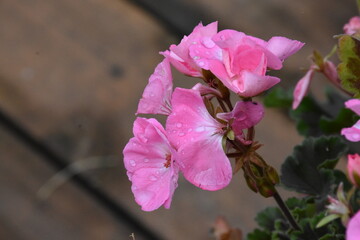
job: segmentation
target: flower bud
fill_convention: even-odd
[[[347,165],[348,175],[351,182],[358,187],[360,187],[360,156],[357,154],[352,154],[354,155],[349,154],[348,157],[348,163]]]
[[[345,33],[346,34],[351,35],[355,34],[359,34],[360,32],[360,18],[359,16],[355,16],[351,18],[348,23],[344,25],[343,29]]]

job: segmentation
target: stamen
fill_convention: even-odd
[[[171,165],[171,154],[166,154],[166,162],[164,163],[164,167],[169,168]]]

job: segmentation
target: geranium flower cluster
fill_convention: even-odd
[[[167,116],[165,129],[155,118],[148,119],[139,117],[135,120],[133,129],[134,137],[130,139],[123,152],[125,165],[136,201],[144,211],[151,211],[163,206],[169,209],[180,171],[188,181],[202,189],[212,191],[218,190],[227,186],[231,180],[233,172],[228,156],[254,144],[252,128],[261,121],[264,115],[264,110],[261,104],[253,102],[251,98],[264,92],[279,82],[279,78],[267,75],[268,69],[278,70],[282,68],[285,59],[296,52],[302,47],[303,43],[283,37],[272,37],[268,42],[234,30],[225,30],[218,32],[216,21],[206,26],[199,24],[189,36],[185,36],[178,45],[171,45],[169,50],[160,53],[165,57],[151,76],[138,105],[137,114],[161,114]],[[203,83],[198,83],[191,89],[177,88],[173,89],[173,79],[170,65],[186,75],[201,79]],[[240,97],[233,108],[230,99],[230,90]]]

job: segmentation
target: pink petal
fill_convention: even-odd
[[[232,120],[232,128],[236,134],[237,135],[241,133],[243,129],[247,129],[254,126],[259,123],[262,119],[264,115],[264,107],[260,104],[255,102],[247,101],[246,102],[238,101],[235,106],[233,110],[233,111],[226,113],[221,113],[217,114],[217,117],[224,120],[228,121]]]
[[[290,56],[294,54],[301,49],[304,45],[305,44],[299,41],[293,40],[283,37],[272,37],[268,42],[267,46],[267,50],[268,50],[278,57],[281,61],[283,61]]]
[[[173,85],[173,81],[170,66],[169,60],[165,58],[156,68],[153,74],[150,76],[148,85],[146,86],[141,99],[138,106],[137,114],[160,114],[169,115],[171,112],[171,108],[170,104]]]
[[[182,171],[186,179],[193,184],[198,187],[205,190],[214,191],[224,188],[230,183],[232,176],[232,169],[229,160],[225,154],[222,145],[222,137],[218,135],[213,135],[199,141],[189,143],[181,146],[179,150],[179,155],[178,159],[182,161],[179,164]]]
[[[312,67],[311,67],[303,78],[298,81],[298,83],[297,83],[293,93],[294,100],[293,101],[292,108],[295,110],[300,104],[302,100],[307,92],[309,88],[310,82],[313,77],[314,72],[314,68]]]
[[[173,94],[172,103],[173,107],[173,111],[167,120],[166,127],[170,141],[178,150],[177,163],[182,171],[186,179],[195,185],[203,189],[212,191],[220,189],[226,186],[230,181],[232,173],[230,163],[222,148],[222,139],[223,135],[222,130],[224,126],[211,117],[206,108],[198,91],[189,89],[176,88]]]
[[[156,209],[163,205],[169,207],[173,193],[177,185],[176,181],[178,177],[178,167],[174,163],[175,150],[171,146],[166,136],[163,127],[154,119],[137,118],[134,123],[134,136],[125,147],[123,151],[125,168],[126,168],[129,179],[132,183],[132,190],[134,194],[136,202],[141,206],[143,211],[151,211]]]
[[[349,21],[349,23],[345,24],[343,28],[345,34],[352,35],[356,33],[360,32],[360,17],[358,16],[353,16]]]
[[[347,226],[346,233],[346,240],[359,240],[360,232],[360,211],[358,211],[350,220]]]
[[[345,102],[345,104],[346,108],[350,109],[354,112],[360,116],[360,99],[351,99]]]
[[[173,94],[172,100],[173,112],[169,116],[166,123],[166,129],[170,142],[178,149],[180,146],[190,142],[195,142],[204,139],[206,139],[214,134],[218,133],[222,129],[223,125],[216,121],[208,112],[198,91],[189,89],[176,88]]]
[[[269,89],[275,85],[280,82],[280,79],[276,77],[268,76],[261,76],[248,71],[243,71],[240,77],[232,81],[232,89],[239,95],[245,97],[252,97],[258,95],[263,92]]]
[[[201,68],[203,67],[198,67],[194,60],[190,57],[189,52],[189,48],[193,45],[200,44],[202,40],[205,46],[213,47],[212,41],[206,41],[211,39],[211,37],[217,33],[217,22],[213,22],[204,27],[201,23],[195,27],[192,33],[188,36],[184,36],[179,45],[170,45],[170,53],[164,53],[169,57],[171,62],[174,66],[176,68],[181,72],[188,75],[196,77],[201,77],[202,75]]]
[[[219,90],[211,87],[210,86],[199,83],[198,83],[191,88],[199,92],[201,96],[209,96],[210,98],[216,96],[221,98],[222,96]]]
[[[350,181],[355,185],[358,185],[355,180],[354,177],[354,173],[360,176],[360,156],[357,154],[348,154],[347,170]]]
[[[341,135],[344,135],[346,139],[352,142],[359,142],[360,140],[360,120],[358,120],[356,124],[349,128],[343,128],[341,131]]]

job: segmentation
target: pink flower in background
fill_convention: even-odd
[[[170,207],[173,194],[177,186],[178,174],[178,168],[174,159],[177,151],[172,147],[167,138],[165,130],[157,120],[151,119],[137,118],[134,123],[133,131],[134,135],[125,147],[123,151],[125,167],[130,181],[132,182],[132,191],[134,194],[136,202],[141,206],[143,211],[152,211],[163,205],[166,209]]]
[[[173,80],[169,60],[165,58],[155,69],[154,73],[150,76],[148,84],[145,88],[142,97],[139,102],[137,114],[158,114],[169,115],[171,112],[171,108],[170,104],[173,85]]]
[[[352,35],[358,33],[360,33],[360,18],[359,16],[355,16],[351,18],[348,23],[344,25],[343,29],[345,33],[345,34]]]
[[[252,97],[257,95],[277,84],[280,80],[279,78],[265,75],[268,68],[277,69],[281,69],[283,60],[300,49],[303,45],[303,43],[285,38],[281,37],[274,37],[267,42],[260,39],[248,36],[243,33],[232,30],[224,30],[217,33],[212,39],[214,44],[205,44],[204,41],[200,41],[190,47],[190,55],[198,65],[204,69],[209,70],[222,81],[225,86],[241,96],[246,97]]]
[[[314,74],[315,68],[315,66],[312,66],[307,72],[303,78],[298,81],[295,87],[293,94],[293,101],[292,108],[295,109],[299,106],[301,102],[307,93],[310,85],[310,81],[312,80]]]
[[[360,156],[357,154],[352,154],[354,155],[349,154],[348,157],[347,169],[349,178],[353,184],[358,186],[359,187],[360,187],[359,182],[355,181],[355,177],[353,176],[357,175],[357,176],[360,180]]]
[[[162,52],[163,55],[170,60],[171,64],[180,72],[190,76],[197,77],[202,77],[202,67],[197,65],[194,61],[189,54],[189,49],[191,46],[200,42],[213,46],[215,45],[211,39],[217,32],[217,22],[213,22],[204,27],[201,23],[195,27],[193,31],[189,36],[184,36],[179,45],[171,45],[169,51]]]
[[[346,139],[353,142],[357,142],[360,141],[360,120],[358,120],[352,127],[348,128],[344,128],[341,130],[341,134],[345,136]],[[350,109],[360,116],[360,99],[352,99],[345,102],[346,109],[347,108],[349,108]]]
[[[338,86],[340,85],[340,81],[337,73],[336,66],[330,61],[325,60],[322,65],[323,66],[316,66],[314,63],[306,73],[304,77],[299,80],[296,85],[293,94],[293,102],[292,107],[294,110],[298,107],[305,96],[309,90],[310,84],[314,76],[315,71],[322,72],[333,84]]]
[[[221,119],[231,123],[232,130],[234,131],[235,135],[241,139],[243,138],[243,130],[254,126],[259,123],[262,119],[264,115],[264,108],[261,104],[254,102],[248,101],[244,102],[238,101],[234,107],[233,111],[225,113],[220,113],[216,116]]]
[[[229,183],[232,177],[232,169],[229,161],[222,147],[223,132],[222,128],[226,127],[210,116],[198,91],[189,89],[176,88],[173,94],[172,102],[173,110],[167,119],[166,128],[170,141],[178,150],[178,155],[177,162],[186,179],[195,185],[205,190],[215,191],[226,187]]]
[[[358,211],[350,220],[347,226],[346,233],[346,240],[359,240],[360,238],[360,211]]]

